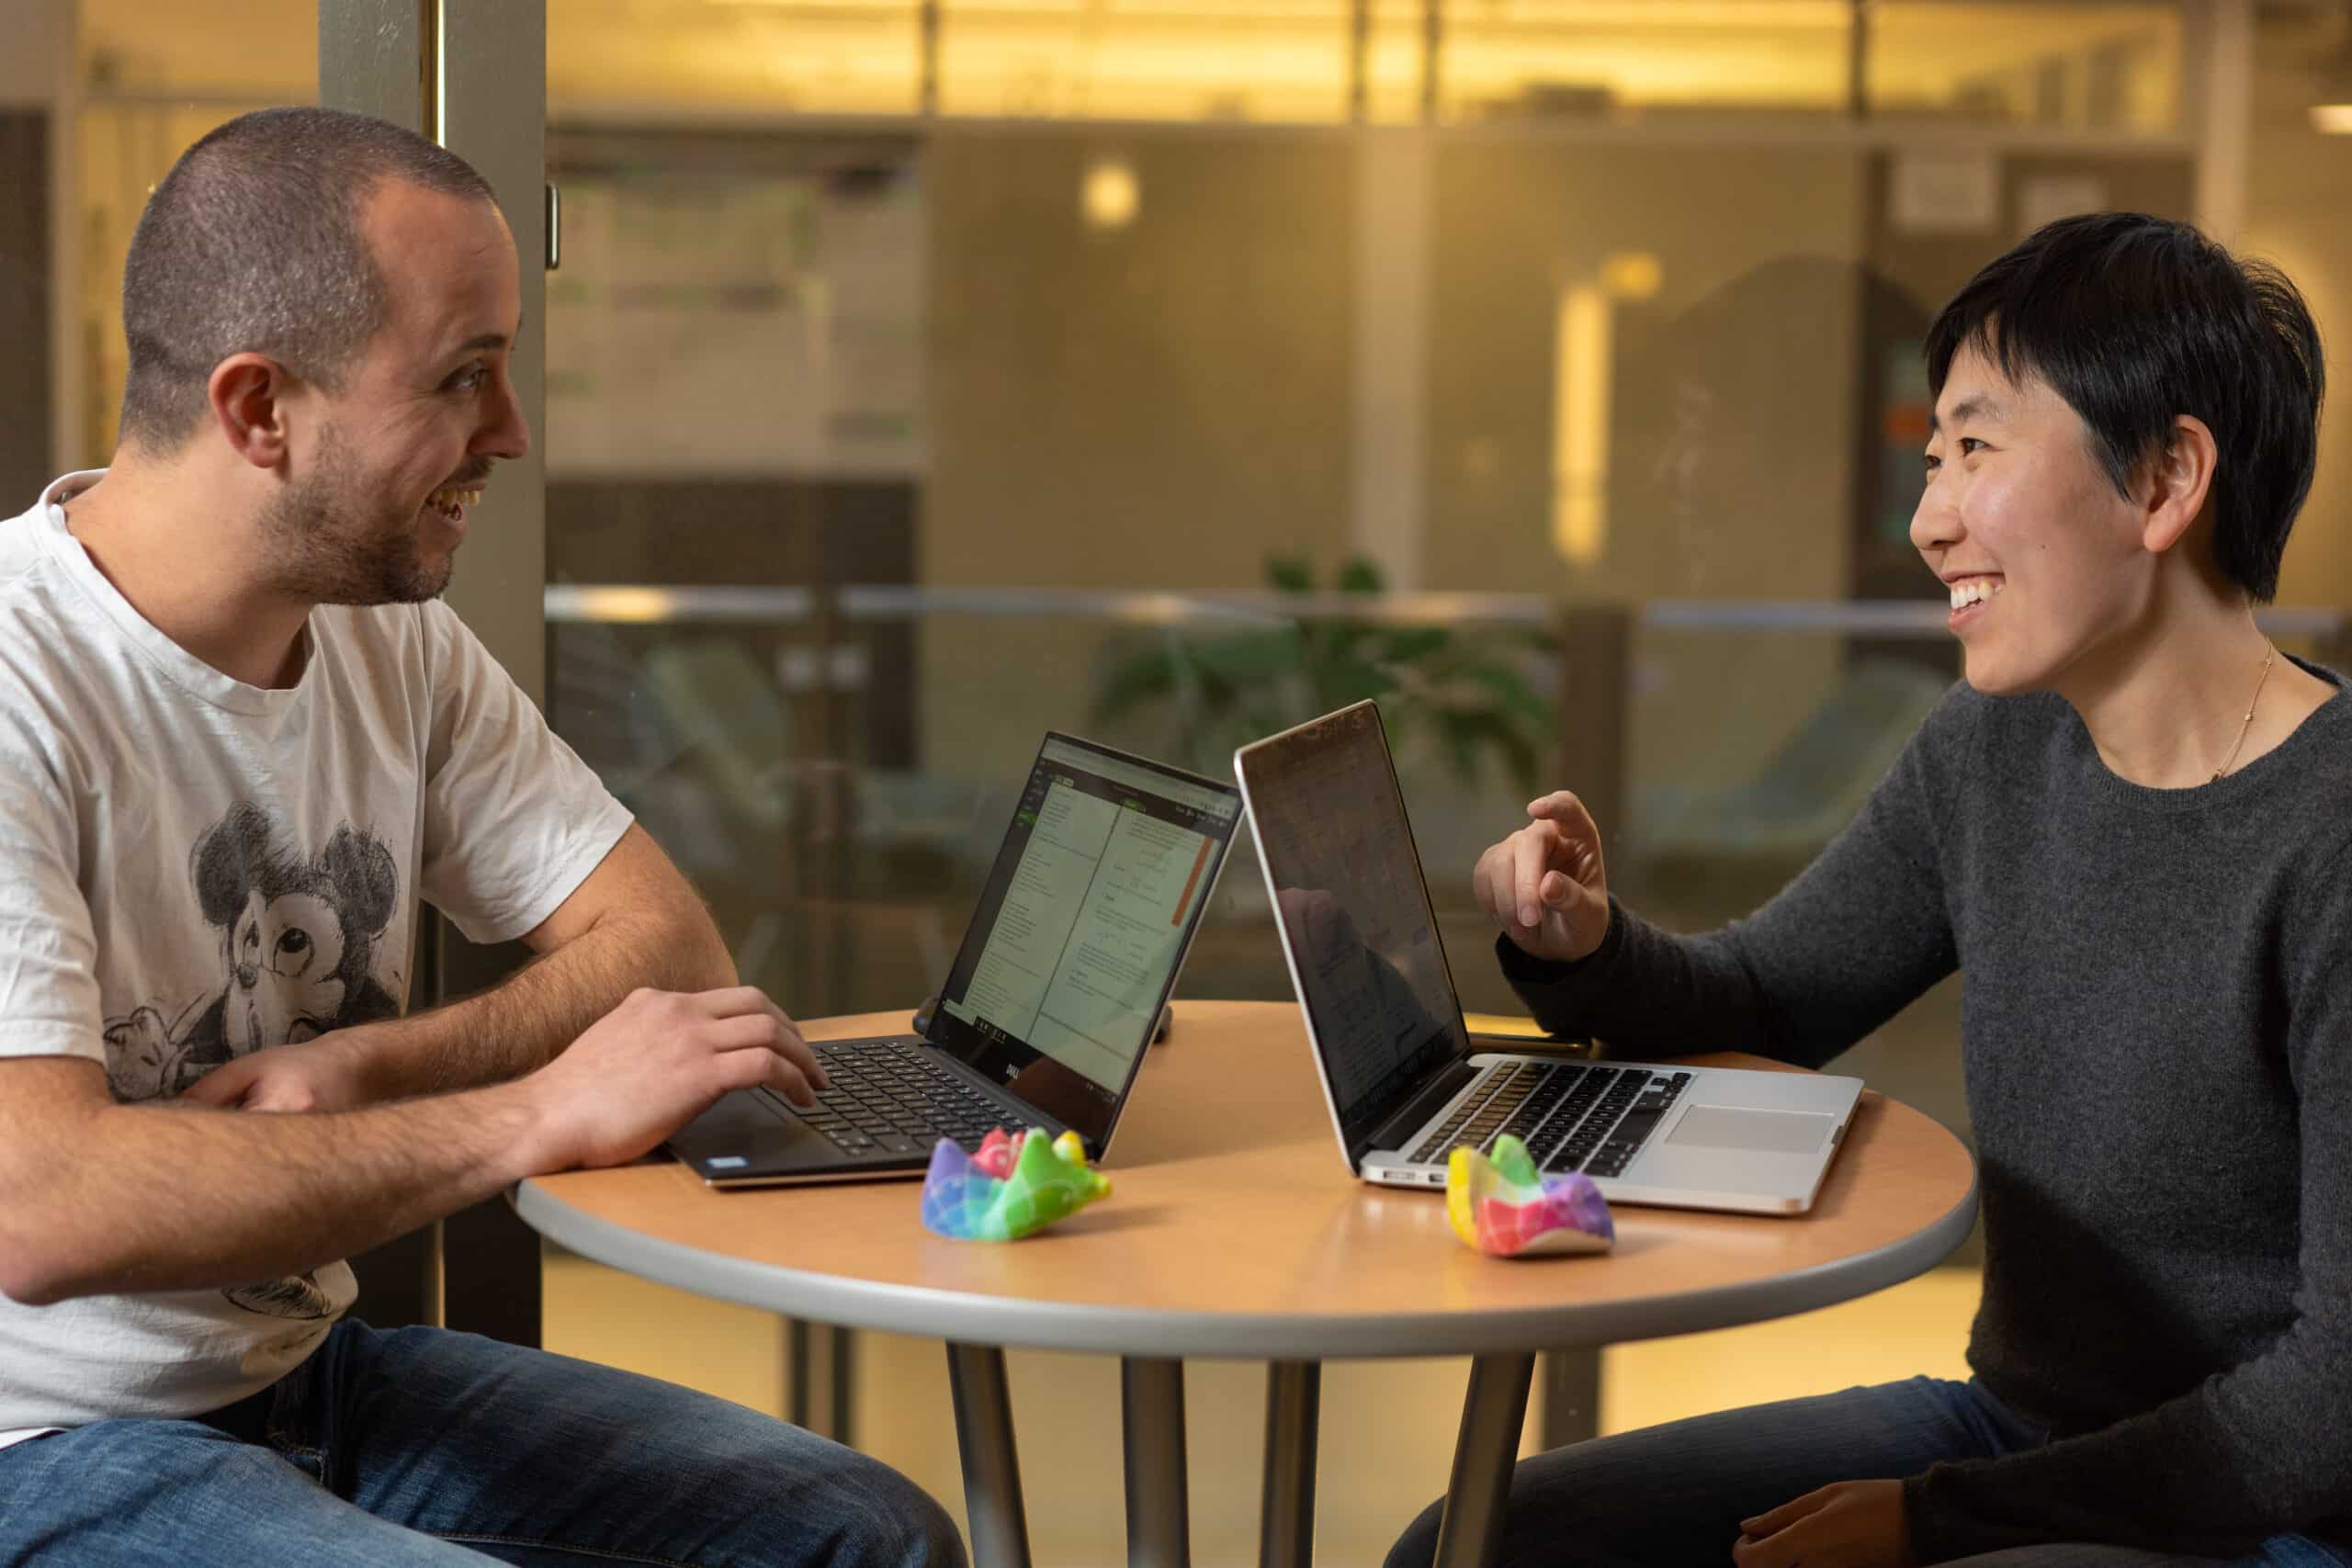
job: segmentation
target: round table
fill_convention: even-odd
[[[1187,1554],[1182,1358],[1264,1359],[1271,1366],[1261,1558],[1272,1564],[1308,1561],[1319,1361],[1330,1358],[1474,1356],[1437,1561],[1443,1568],[1491,1560],[1537,1352],[1706,1330],[1814,1309],[1889,1286],[1934,1266],[1962,1242],[1975,1217],[1973,1161],[1951,1132],[1901,1103],[1867,1091],[1811,1214],[1782,1219],[1618,1206],[1616,1249],[1605,1256],[1504,1261],[1465,1249],[1451,1235],[1441,1193],[1374,1189],[1348,1171],[1294,1004],[1181,1001],[1169,1042],[1149,1051],[1102,1166],[1115,1186],[1107,1201],[1012,1246],[944,1241],[921,1227],[916,1183],[899,1181],[718,1191],[668,1160],[536,1179],[515,1191],[517,1213],[548,1237],[598,1262],[677,1287],[808,1320],[946,1340],[976,1560],[988,1568],[1028,1561],[1001,1348],[1015,1346],[1117,1354],[1123,1364],[1131,1562],[1182,1562]],[[812,1039],[900,1032],[905,1013],[821,1020],[803,1025]],[[1691,1058],[1708,1065],[1773,1067],[1758,1058],[1723,1054]]]

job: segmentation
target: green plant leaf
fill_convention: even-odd
[[[1312,592],[1314,585],[1311,566],[1306,558],[1271,554],[1265,559],[1265,577],[1270,586],[1279,592],[1293,593]]]
[[[1411,626],[1399,628],[1383,628],[1379,634],[1385,645],[1379,662],[1409,665],[1450,651],[1454,634],[1443,626]]]
[[[1537,694],[1515,668],[1492,661],[1465,665],[1456,672],[1461,679],[1477,684],[1491,693],[1499,706],[1523,723],[1548,731],[1555,722],[1554,705]]]
[[[1164,650],[1152,650],[1129,657],[1110,667],[1098,681],[1090,711],[1091,717],[1097,722],[1122,716],[1130,709],[1152,700],[1170,695],[1176,690],[1178,672],[1175,660]]]

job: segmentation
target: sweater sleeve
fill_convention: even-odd
[[[2002,1458],[1937,1465],[1905,1483],[1914,1552],[1922,1563],[2016,1546],[2080,1540],[2234,1557],[2267,1539],[2352,1513],[2352,953],[2343,935],[2352,929],[2352,850],[2311,873],[2284,919],[2285,1066],[2297,1098],[2298,1148],[2300,1202],[2298,1275],[2291,1324],[2259,1353],[2176,1398],[2108,1427]],[[2181,1202],[2199,1201],[2193,1173],[2183,1173]]]
[[[1557,1034],[1600,1037],[1616,1046],[1649,1054],[1739,1050],[1815,1068],[1852,1045],[1956,967],[1957,953],[1938,848],[1956,776],[1975,737],[1981,698],[1958,687],[1928,719],[1855,818],[1804,873],[1753,916],[1703,936],[1664,932],[1611,900],[1611,928],[1600,947],[1577,964],[1559,964],[1534,959],[1500,936],[1497,943],[1506,976],[1542,1024]]]

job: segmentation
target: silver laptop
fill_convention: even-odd
[[[1863,1089],[1858,1077],[1609,1061],[1482,1048],[1465,1030],[1377,706],[1368,700],[1238,750],[1234,763],[1339,1141],[1351,1169],[1366,1181],[1441,1190],[1453,1146],[1488,1147],[1505,1132],[1520,1136],[1543,1171],[1583,1170],[1611,1202],[1787,1214],[1810,1209]]]
[[[1064,734],[1046,736],[941,995],[906,1035],[814,1043],[831,1084],[813,1109],[802,1110],[765,1087],[726,1095],[669,1140],[669,1148],[713,1186],[752,1186],[922,1176],[941,1136],[974,1149],[991,1127],[1078,1133],[1091,1159],[1102,1159],[1220,872],[1241,807],[1234,787]]]

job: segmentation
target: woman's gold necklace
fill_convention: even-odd
[[[2261,694],[2277,651],[2274,645],[2266,655],[2256,686],[2243,718],[2240,731],[2222,764],[2214,773],[2210,782],[2218,781],[2230,770],[2245,742]]]

